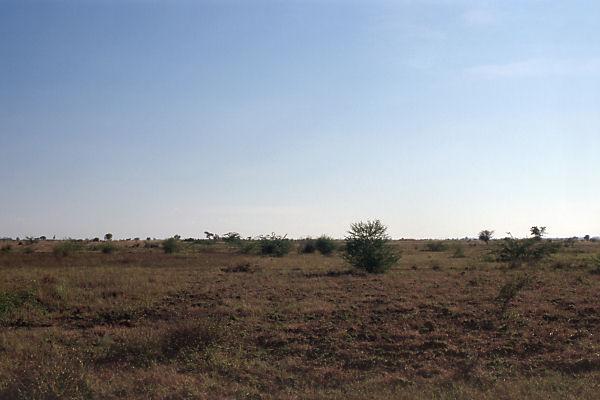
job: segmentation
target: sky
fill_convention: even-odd
[[[479,1],[444,0],[354,1],[54,1],[0,0],[0,236],[96,237],[111,231],[115,237],[202,237],[204,232],[239,232],[245,237],[275,232],[293,237],[328,235],[343,237],[351,222],[380,218],[393,238],[456,238],[475,235],[484,228],[524,237],[532,225],[548,226],[549,237],[600,235],[600,2],[527,0]]]

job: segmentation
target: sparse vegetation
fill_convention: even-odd
[[[517,295],[531,283],[530,276],[524,275],[512,279],[502,286],[496,298],[496,299],[500,304],[500,313],[504,315],[511,301],[513,301]]]
[[[364,270],[370,273],[381,273],[386,271],[398,261],[399,257],[395,251],[390,247],[388,243],[390,239],[387,233],[387,228],[378,220],[373,221],[361,222],[352,224],[345,240],[345,253],[344,257],[350,264],[356,268]]]
[[[460,243],[453,246],[454,251],[453,252],[453,258],[465,258],[466,256],[464,250],[464,248]]]
[[[55,256],[60,257],[66,257],[76,252],[81,250],[81,244],[74,240],[67,240],[61,242],[57,244],[53,247],[53,252]]]
[[[281,258],[260,257],[260,240],[241,242],[258,246],[247,254],[221,240],[201,240],[211,246],[179,241],[183,249],[176,258],[123,240],[98,244],[74,241],[80,248],[65,258],[51,256],[57,241],[18,247],[0,258],[0,399],[64,399],[250,398],[322,398],[326,399],[451,398],[455,399],[530,398],[532,385],[538,398],[596,399],[600,380],[597,357],[588,349],[600,346],[600,338],[588,333],[600,330],[600,304],[593,301],[600,288],[600,279],[589,272],[600,271],[600,243],[580,241],[538,261],[535,269],[511,270],[500,264],[480,261],[504,241],[472,246],[472,242],[447,240],[448,252],[423,252],[423,241],[386,241],[386,246],[396,254],[404,254],[404,261],[384,275],[368,274],[366,269],[348,268],[343,263],[345,252],[335,252],[329,257],[305,256],[294,251]],[[105,243],[125,250],[109,258],[98,252]],[[538,244],[561,243],[531,236]],[[456,258],[457,248],[463,248],[465,257]],[[24,257],[25,248],[36,248],[34,253]],[[150,245],[160,247],[163,241],[149,241]],[[303,243],[284,238],[296,247]]]

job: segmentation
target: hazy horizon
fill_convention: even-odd
[[[484,228],[525,237],[532,225],[548,226],[548,237],[600,236],[600,43],[597,32],[600,4],[581,1],[405,1],[260,1],[254,2],[122,1],[0,2],[0,236],[101,237],[109,231],[117,237],[202,237],[205,230],[221,234],[234,230],[246,237],[274,232],[294,237],[329,235],[341,238],[351,222],[380,218],[393,238],[471,238]]]

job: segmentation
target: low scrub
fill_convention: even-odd
[[[66,257],[76,252],[81,250],[81,244],[74,240],[68,240],[59,243],[53,247],[53,254],[58,257]]]
[[[430,241],[425,244],[425,251],[436,252],[442,252],[447,250],[448,246],[442,241]]]
[[[259,240],[259,246],[261,255],[269,255],[279,257],[281,257],[289,253],[292,247],[292,241],[285,236],[280,236],[273,233],[268,236],[261,236]]]
[[[162,242],[162,247],[164,252],[168,254],[177,253],[180,249],[180,245],[179,241],[176,237],[172,237],[167,239]]]

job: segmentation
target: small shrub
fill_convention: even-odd
[[[0,292],[0,321],[8,314],[22,306],[27,303],[35,303],[36,299],[33,291],[29,290],[22,290],[14,292]]]
[[[104,254],[110,254],[114,253],[117,249],[117,247],[113,244],[109,242],[105,242],[107,243],[103,243],[100,247],[101,252]]]
[[[311,254],[315,252],[317,250],[315,240],[308,238],[300,242],[299,251],[299,253],[306,254]]]
[[[344,257],[350,264],[356,268],[362,269],[370,273],[381,273],[387,270],[398,261],[399,257],[391,248],[388,243],[390,239],[386,232],[387,228],[378,220],[373,221],[361,222],[352,224],[345,240],[346,244]]]
[[[463,246],[459,244],[458,244],[454,246],[453,258],[463,258],[467,257],[465,255]]]
[[[447,250],[447,245],[442,241],[430,241],[425,244],[425,249],[426,251],[437,252],[442,252]]]
[[[91,240],[94,242],[98,242],[101,240],[97,237],[96,237]]]
[[[53,247],[53,254],[58,257],[66,257],[81,249],[81,244],[73,240],[68,240],[59,243]]]
[[[166,239],[162,243],[162,247],[164,252],[168,254],[177,253],[180,249],[180,245],[178,240],[174,237]]]
[[[323,235],[318,238],[315,243],[316,249],[323,255],[330,255],[335,251],[336,247],[336,245],[333,239],[327,236]]]
[[[594,257],[590,260],[593,267],[593,268],[590,272],[593,274],[600,274],[600,255],[597,255]]]
[[[223,272],[230,273],[239,273],[243,272],[252,273],[257,271],[258,270],[258,266],[253,266],[248,262],[244,262],[240,263],[236,264],[238,265],[226,267],[221,269]]]
[[[501,309],[500,308],[501,314],[505,314],[506,311],[511,301],[525,288],[530,285],[531,279],[527,276],[521,276],[513,279],[507,282],[506,284],[502,286],[495,300],[500,303]]]
[[[278,257],[281,257],[289,253],[292,247],[291,240],[284,236],[279,236],[273,233],[268,236],[261,236],[259,242],[260,253],[263,255],[270,255]]]

